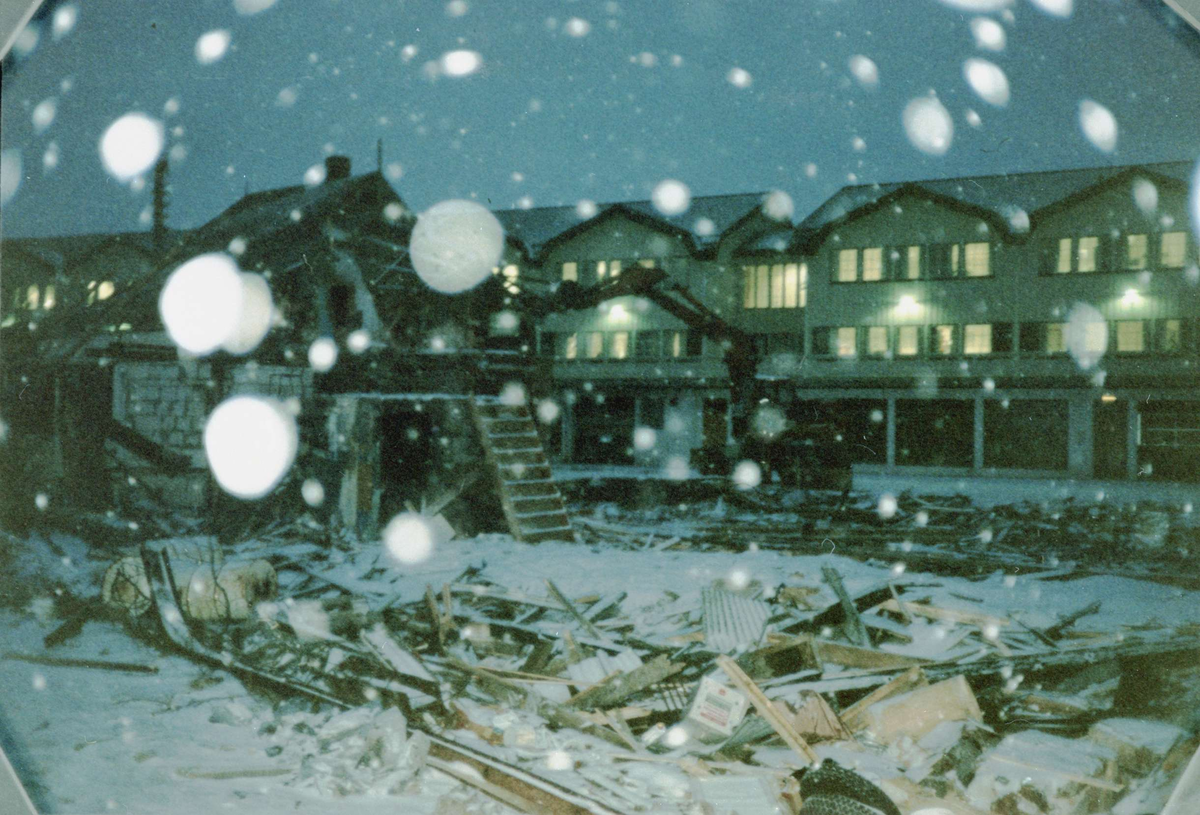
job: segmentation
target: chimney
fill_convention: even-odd
[[[351,160],[349,156],[341,155],[332,155],[325,158],[326,174],[326,181],[335,181],[349,178],[351,174]]]

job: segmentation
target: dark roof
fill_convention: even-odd
[[[601,217],[613,207],[622,207],[648,218],[664,223],[673,231],[681,231],[689,235],[696,245],[702,247],[716,243],[727,229],[763,203],[768,193],[754,193],[694,197],[687,211],[677,216],[665,216],[656,209],[651,201],[611,202],[597,205],[596,213],[589,218],[580,217],[578,206],[565,206],[502,210],[494,211],[507,233],[521,241],[532,255],[539,254],[548,243],[561,234]]]
[[[5,238],[0,246],[0,253],[12,249],[21,251],[38,258],[60,270],[68,272],[93,253],[108,246],[130,246],[148,255],[154,253],[153,238],[151,231],[140,232],[106,233],[45,237],[19,238]],[[186,233],[178,230],[167,230],[166,243],[168,247],[174,245]]]
[[[861,185],[843,188],[803,220],[797,228],[797,241],[805,241],[844,221],[857,211],[905,188],[925,190],[935,196],[951,199],[990,214],[994,219],[1007,225],[1011,232],[1023,232],[1029,226],[1021,227],[1021,214],[1031,219],[1039,211],[1123,174],[1140,171],[1187,183],[1195,167],[1193,162],[1167,162],[1068,170],[1046,171]]]

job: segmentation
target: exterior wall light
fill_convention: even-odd
[[[610,307],[608,314],[609,320],[613,322],[622,322],[628,319],[629,313],[622,304],[615,304]]]
[[[1101,396],[1101,401],[1105,403],[1111,403],[1116,401],[1117,397],[1113,394],[1109,393],[1106,393]]]
[[[1137,305],[1142,301],[1142,297],[1136,288],[1128,288],[1125,292],[1121,302],[1124,307],[1131,307]]]
[[[912,295],[903,295],[900,299],[896,307],[897,311],[902,314],[916,314],[918,303]]]

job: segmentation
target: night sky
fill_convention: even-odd
[[[1004,26],[1008,45],[997,53],[976,47],[966,7],[1003,6],[1002,0],[619,0],[612,2],[461,0],[283,0],[252,16],[238,14],[234,0],[96,0],[76,3],[77,24],[56,41],[48,11],[35,49],[6,62],[2,104],[4,149],[20,151],[25,177],[3,215],[3,233],[11,237],[138,229],[151,195],[107,177],[96,147],[106,126],[135,110],[161,118],[187,156],[172,164],[171,226],[196,227],[250,190],[295,184],[331,150],[352,156],[356,173],[376,168],[376,139],[384,140],[384,163],[403,166],[395,188],[417,210],[451,197],[474,197],[494,208],[645,198],[663,178],[679,178],[697,195],[781,189],[793,196],[798,221],[844,184],[1198,158],[1200,152],[1200,37],[1182,24],[1164,25],[1158,0],[1076,0],[1069,18],[1049,14],[1039,6],[1063,6],[1065,0],[1016,0],[990,16]],[[933,90],[954,118],[954,140],[944,156],[923,155],[906,138],[900,115],[909,101]],[[977,97],[963,77],[963,62],[972,56],[992,60],[1007,74],[1012,100],[1000,109]],[[1083,137],[1078,106],[1086,98],[1110,108],[1121,130],[1116,152],[1104,153]],[[429,77],[428,65],[455,48],[479,52],[483,67],[467,77]],[[199,64],[196,39],[215,28],[231,32],[232,48],[215,64]],[[878,87],[863,87],[847,66],[854,55],[866,55],[878,65]],[[58,112],[45,132],[37,134],[31,117],[37,104],[53,98]],[[57,167],[46,171],[42,157],[52,141],[58,149]],[[750,73],[748,87],[729,81],[736,67]],[[282,90],[294,93],[293,105],[279,104]],[[969,108],[983,120],[977,128],[968,123]],[[174,98],[179,110],[168,116],[163,107]]]

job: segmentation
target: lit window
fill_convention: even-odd
[[[577,262],[564,262],[562,265],[562,281],[569,281],[578,282],[578,266]]]
[[[1116,350],[1120,353],[1140,353],[1145,351],[1145,338],[1144,321],[1137,320],[1135,321],[1117,321],[1116,326]]]
[[[624,359],[628,357],[629,345],[629,332],[613,332],[611,339],[611,343],[609,355],[611,359]]]
[[[604,347],[604,337],[602,332],[590,332],[586,334],[587,340],[587,357],[590,359],[596,359],[602,356]]]
[[[39,288],[36,284],[29,286],[26,292],[26,308],[29,310],[34,310],[38,309],[40,300],[40,293]]]
[[[837,282],[853,282],[857,279],[858,249],[844,249],[839,251],[837,273]]]
[[[787,264],[784,268],[784,287],[783,306],[789,308],[793,308],[797,306],[798,298],[798,264]]]
[[[1072,258],[1071,254],[1072,246],[1072,239],[1068,238],[1061,238],[1059,242],[1058,258],[1055,273],[1069,273],[1072,269]]]
[[[566,336],[564,356],[567,359],[577,359],[578,355],[578,334],[573,333]]]
[[[609,262],[609,273],[611,277],[616,277],[620,275],[622,267],[620,260],[614,260]]]
[[[1159,343],[1159,350],[1165,353],[1178,353],[1182,348],[1182,324],[1180,319],[1168,319],[1161,322],[1161,331]]]
[[[769,266],[765,265],[761,265],[756,268],[756,299],[755,303],[757,308],[768,308],[770,303],[769,299],[770,295],[769,280]]]
[[[96,291],[97,281],[89,281],[87,288],[88,293],[86,302],[89,306],[94,303],[96,299]]]
[[[684,332],[680,331],[670,332],[669,344],[670,348],[670,356],[674,358],[679,358],[683,356],[685,348],[685,343]]]
[[[644,259],[640,259],[637,261],[637,265],[644,268],[652,269],[656,267],[656,263],[655,259],[651,258]]]
[[[960,245],[955,244],[950,247],[950,276],[957,277],[960,271],[962,262],[962,253]]]
[[[889,328],[881,326],[873,326],[868,328],[867,338],[868,354],[874,356],[885,356],[889,351]]]
[[[784,269],[782,264],[776,264],[771,267],[771,276],[770,307],[775,308],[781,308],[784,304]]]
[[[841,327],[836,329],[836,352],[838,357],[847,358],[855,356],[857,350],[856,346],[857,334],[855,327]]]
[[[967,277],[985,277],[990,275],[990,244],[985,242],[966,243],[965,252],[965,269]]]
[[[1084,349],[1086,353],[1093,354],[1103,354],[1107,346],[1107,324],[1102,321],[1088,322],[1084,326]]]
[[[802,308],[806,307],[807,293],[807,264],[800,264],[799,269],[799,288],[797,305]]]
[[[954,353],[954,338],[955,333],[953,325],[939,325],[933,327],[933,332],[930,352],[935,355],[948,356]]]
[[[883,274],[883,261],[881,248],[876,247],[863,250],[863,274],[862,279],[865,281],[877,281],[882,280]]]
[[[1046,345],[1045,350],[1049,353],[1065,353],[1067,349],[1066,342],[1066,323],[1048,323],[1046,326]]]
[[[1097,237],[1080,237],[1078,241],[1077,255],[1078,259],[1077,271],[1083,273],[1096,271],[1097,265],[1097,250],[1099,241]]]
[[[897,345],[896,354],[899,356],[916,356],[918,353],[918,326],[912,325],[907,325],[898,327]]]
[[[107,299],[113,295],[115,291],[114,281],[106,280],[101,282],[100,282],[97,288],[97,299],[102,301]]]
[[[607,261],[598,261],[596,264],[596,276],[597,280],[604,280],[608,275],[609,265]]]
[[[52,309],[56,303],[56,293],[54,284],[50,284],[45,287],[42,305],[42,309]]]
[[[1184,264],[1186,248],[1186,233],[1180,231],[1161,234],[1160,265],[1167,268],[1181,268]]]
[[[1126,236],[1126,254],[1124,267],[1128,270],[1142,270],[1147,268],[1149,255],[1148,246],[1148,236],[1144,234],[1131,234]]]
[[[755,266],[745,266],[743,269],[743,285],[744,289],[743,298],[743,307],[749,309],[755,308],[756,304],[755,297]]]
[[[907,262],[906,275],[907,279],[912,280],[919,279],[920,275],[921,255],[921,246],[909,246],[907,250]]]
[[[992,326],[988,324],[969,324],[964,327],[964,354],[973,355],[990,354],[992,350]]]

